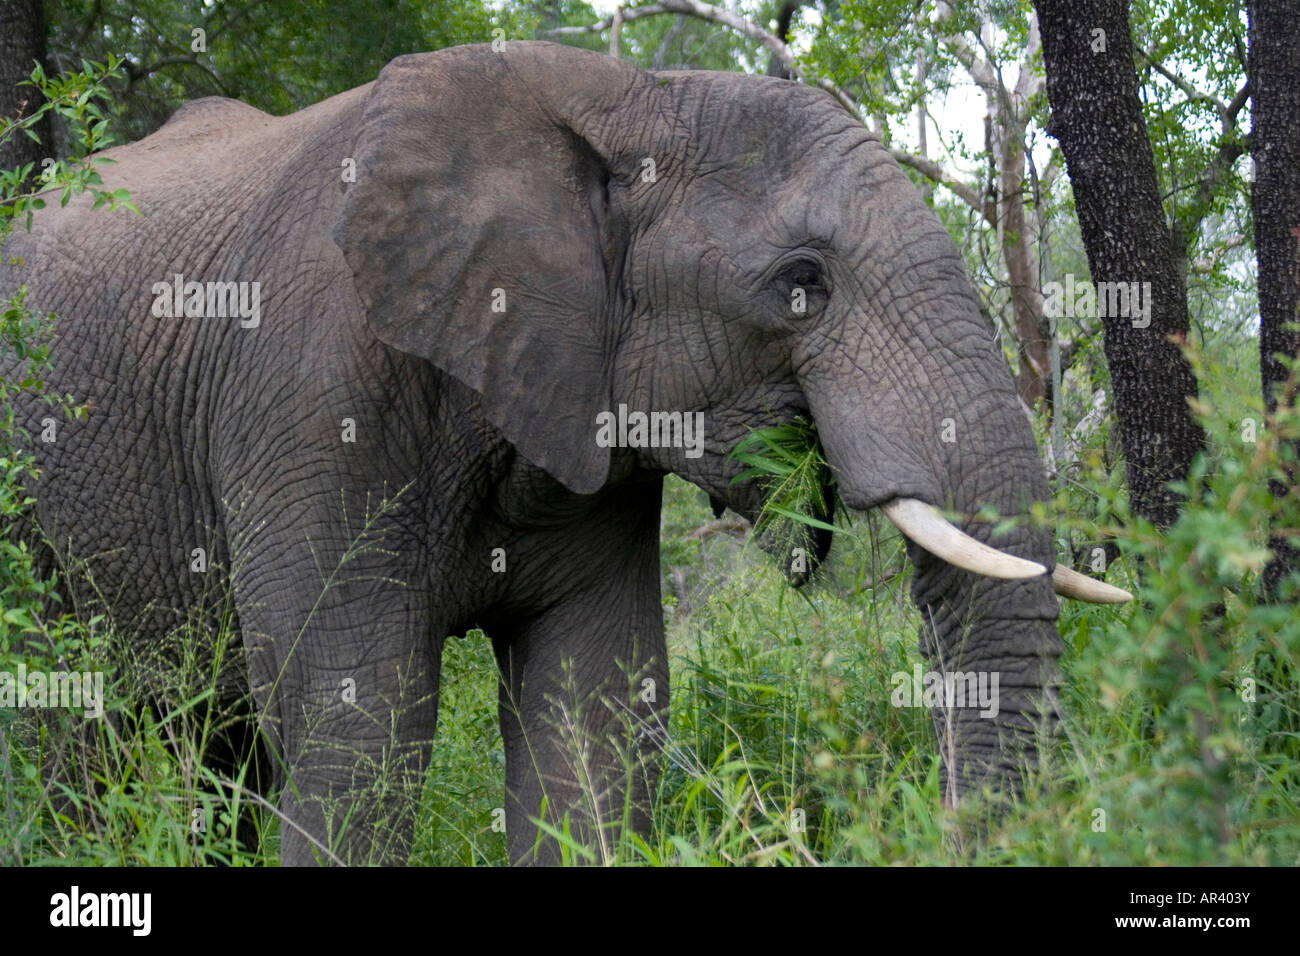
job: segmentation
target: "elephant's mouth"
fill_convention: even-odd
[[[761,547],[778,560],[789,583],[796,588],[805,585],[827,558],[833,541],[833,532],[827,528],[805,524],[786,518],[764,521],[761,516],[761,507],[749,508],[737,501],[730,504],[733,509],[739,507],[739,512],[757,528],[755,535]],[[828,485],[822,489],[821,501],[827,502],[825,508],[810,504],[800,510],[808,517],[823,525],[833,525],[835,517],[834,485]],[[711,494],[710,503],[714,519],[720,518],[730,503]]]
[[[744,515],[756,528],[755,535],[762,549],[777,559],[789,583],[796,588],[801,587],[809,581],[828,556],[834,535],[829,528],[802,523],[782,516],[774,520],[763,520],[760,512]],[[807,517],[825,526],[834,525],[835,516],[835,502],[833,485],[823,489],[822,501],[826,502],[825,508],[811,504],[799,510]],[[728,506],[722,499],[710,496],[714,518],[719,518]]]
[[[828,556],[834,533],[827,528],[790,521],[791,529],[790,534],[782,535],[774,531],[766,532],[761,542],[762,546],[776,556],[789,583],[796,588],[801,587],[809,581]],[[806,510],[806,516],[824,525],[833,525],[835,516],[834,487],[823,488],[824,507],[813,506]]]
[[[898,497],[882,503],[880,510],[910,540],[928,552],[959,568],[988,577],[1013,580],[1039,577],[1048,570],[1041,564],[1003,552],[971,537],[943,518],[937,509],[914,498]],[[804,585],[828,556],[834,533],[825,527],[834,523],[836,497],[833,483],[823,487],[819,501],[810,502],[802,511],[818,524],[805,524],[790,518],[768,523],[760,533],[761,546],[777,557],[788,580],[795,588]],[[1076,575],[1089,583],[1100,584],[1092,579]],[[1060,567],[1059,572],[1074,573]]]

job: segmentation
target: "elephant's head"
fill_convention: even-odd
[[[675,471],[752,519],[761,504],[755,487],[731,483],[741,468],[728,454],[753,428],[806,416],[814,419],[843,498],[852,509],[883,507],[908,536],[916,573],[912,593],[924,617],[922,645],[937,670],[997,674],[999,714],[988,720],[974,706],[935,713],[952,796],[992,771],[1008,771],[1045,706],[1041,698],[1060,655],[1051,532],[1025,523],[991,543],[991,524],[967,521],[962,532],[935,516],[933,505],[973,517],[985,505],[1018,516],[1049,495],[1037,449],[1006,364],[951,240],[912,184],[863,126],[824,92],[789,81],[707,72],[649,73],[613,59],[551,44],[511,43],[399,58],[387,67],[372,89],[356,147],[357,173],[337,231],[375,335],[393,347],[426,358],[481,394],[483,411],[520,453],[575,493],[590,494],[641,471]],[[618,430],[620,405],[632,412],[703,413],[703,443],[681,433],[676,447],[608,447],[605,412]]]

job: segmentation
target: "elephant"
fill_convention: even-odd
[[[56,562],[76,556],[131,642],[153,643],[226,597],[281,801],[281,863],[403,862],[414,833],[409,795],[426,768],[437,719],[440,657],[447,636],[482,628],[500,665],[500,725],[506,757],[505,834],[513,863],[556,863],[558,844],[537,834],[542,818],[594,839],[619,826],[647,829],[670,696],[657,546],[663,476],[673,472],[753,521],[763,494],[729,452],[754,429],[801,419],[814,422],[843,503],[859,512],[879,507],[906,534],[924,654],[944,670],[998,673],[1001,707],[992,720],[960,706],[933,711],[949,801],[987,785],[1005,791],[1035,753],[1035,733],[1059,719],[1050,697],[1061,649],[1056,592],[1104,602],[1126,593],[1056,566],[1051,531],[1026,520],[996,534],[979,509],[1020,517],[1049,496],[1042,464],[1007,363],[950,236],[882,144],[827,91],[786,79],[702,71],[647,71],[620,59],[548,43],[510,41],[399,56],[372,82],[282,118],[222,97],[189,102],[152,136],[110,151],[109,185],[128,189],[139,213],[94,211],[86,198],[46,212],[7,242],[4,291],[26,284],[31,306],[58,315],[50,387],[88,403],[89,414],[36,445],[35,519]],[[50,411],[32,404],[19,417],[33,424]],[[573,733],[591,743],[575,768]]]

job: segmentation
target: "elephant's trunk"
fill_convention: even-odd
[[[950,802],[987,782],[998,789],[1016,790],[1021,766],[1035,762],[1035,729],[1053,733],[1057,719],[1053,693],[1062,645],[1054,624],[1059,608],[1049,570],[1055,563],[1050,530],[1032,526],[1027,516],[1032,502],[1046,500],[1046,486],[1029,427],[1017,405],[993,428],[972,427],[967,454],[951,451],[945,464],[941,450],[930,456],[918,449],[892,454],[880,450],[866,480],[855,479],[852,472],[866,456],[859,450],[843,448],[845,431],[824,425],[829,415],[814,408],[827,453],[851,507],[879,506],[908,536],[908,551],[916,569],[912,597],[922,613],[921,650],[930,663],[926,677],[945,690],[933,714],[944,760],[945,795]],[[901,449],[907,446],[889,427],[859,421],[857,433],[874,449],[887,442]],[[946,507],[962,517],[955,526],[918,527],[916,515],[935,512],[931,505]],[[980,509],[991,505],[1001,517],[1019,516],[1024,520],[1007,533],[993,538],[994,521],[974,520]],[[992,438],[1022,432],[1020,448]],[[896,473],[895,461],[911,465],[905,474]],[[933,698],[909,700],[916,706]]]
[[[1000,789],[1015,789],[1020,766],[1034,761],[1034,730],[1053,732],[1056,721],[1053,690],[1062,644],[1054,624],[1059,611],[1051,574],[1055,561],[1051,530],[1028,521],[1033,503],[1047,501],[1049,492],[1032,430],[1019,402],[1012,377],[949,237],[929,210],[909,208],[871,217],[896,229],[865,251],[853,301],[862,304],[860,314],[839,330],[837,342],[809,340],[797,366],[824,448],[846,503],[856,509],[881,507],[909,537],[908,551],[916,569],[912,596],[922,613],[921,648],[930,663],[928,675],[943,691],[934,710],[950,802],[987,781]],[[1011,531],[992,537],[996,521],[975,517],[991,506],[1001,518],[1022,518]],[[956,528],[935,523],[932,507],[954,512]]]
[[[1063,648],[1054,623],[1059,609],[1051,580],[1046,574],[1017,579],[992,577],[960,569],[909,539],[908,551],[916,569],[912,590],[914,602],[921,611],[920,648],[930,663],[926,679],[944,690],[939,704],[932,712],[944,762],[944,796],[949,803],[987,783],[1000,790],[1018,790],[1020,769],[1036,761],[1035,732],[1054,733],[1058,718],[1055,703],[1057,661]],[[975,540],[995,545],[999,554],[1030,555],[1040,564],[1052,565],[1050,533],[1024,525],[992,542],[989,522],[970,522],[965,529]],[[1024,513],[1012,506],[1017,479],[992,464],[990,481],[999,487],[991,497],[954,501],[956,512],[973,514],[977,505],[992,504],[1004,515]]]
[[[951,566],[913,545],[908,548],[917,569],[911,594],[922,614],[921,649],[945,694],[941,703],[932,712],[944,762],[944,793],[948,803],[987,784],[1002,790],[1018,790],[1021,769],[1036,762],[1036,734],[1053,735],[1057,727],[1057,663],[1063,647],[1055,626],[1057,603],[1047,578],[1018,581],[998,580],[952,570]]]

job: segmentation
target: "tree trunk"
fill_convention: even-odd
[[[1030,409],[1041,401],[1050,406],[1051,386],[1051,360],[1049,350],[1049,333],[1039,281],[1039,273],[1029,236],[1024,193],[1026,160],[1023,129],[1018,130],[1008,117],[1001,129],[1001,139],[998,202],[1003,251],[1011,289],[1011,300],[1018,338],[1019,366],[1017,385],[1020,396]]]
[[[1300,34],[1297,30],[1296,7],[1292,0],[1253,0],[1249,5],[1249,80],[1252,105],[1252,154],[1255,166],[1252,201],[1257,259],[1262,387],[1267,410],[1273,414],[1290,373],[1276,355],[1300,356],[1300,332],[1285,326],[1300,321],[1300,57]],[[1269,541],[1275,557],[1266,570],[1263,583],[1266,595],[1276,597],[1280,582],[1300,566],[1300,551],[1286,538],[1274,535]],[[1273,482],[1272,492],[1280,498],[1297,485],[1297,475],[1292,472],[1287,483]],[[1294,385],[1280,399],[1293,404]]]
[[[1159,195],[1153,156],[1139,98],[1130,34],[1127,3],[1122,0],[1036,0],[1052,115],[1049,132],[1059,141],[1066,160],[1093,283],[1139,283],[1149,314],[1103,316],[1105,350],[1112,383],[1133,511],[1164,528],[1175,521],[1181,500],[1166,485],[1185,478],[1195,455],[1204,447],[1204,435],[1186,400],[1197,395],[1197,382],[1177,343],[1185,340],[1189,323],[1182,269],[1176,260]],[[1123,306],[1117,292],[1109,304]],[[1098,295],[1098,310],[1107,297]]]
[[[28,78],[36,61],[45,63],[45,24],[42,0],[0,0],[0,114],[12,120],[30,115],[40,100],[40,93],[31,86],[18,86],[19,82]],[[36,164],[32,174],[38,173],[41,159],[54,155],[48,113],[33,129],[40,138],[39,144],[20,131],[0,144],[0,169],[9,170],[28,163]]]

